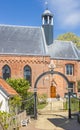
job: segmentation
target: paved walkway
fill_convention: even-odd
[[[51,114],[39,115],[37,120],[32,120],[30,124],[28,124],[28,127],[27,125],[26,130],[80,130],[80,125],[77,121],[77,117],[75,115],[72,119],[68,119],[67,116],[68,115],[67,112],[58,112]]]

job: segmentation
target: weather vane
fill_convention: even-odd
[[[47,10],[48,8],[48,2],[46,0],[45,4]]]

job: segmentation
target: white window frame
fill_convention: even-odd
[[[65,74],[71,76],[74,74],[74,65],[72,64],[66,64],[65,69]]]
[[[69,88],[70,88],[72,93],[74,93],[74,82],[70,82],[70,84]]]

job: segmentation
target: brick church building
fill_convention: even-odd
[[[54,71],[56,71],[60,72],[66,76],[70,82],[70,86],[71,90],[73,93],[77,93],[77,95],[79,95],[79,91],[77,87],[77,81],[80,80],[80,52],[74,44],[70,41],[64,41],[54,40],[53,42],[53,14],[47,9],[43,12],[42,17],[42,26],[40,27],[22,26],[4,25],[0,25],[0,75],[3,79],[12,78],[24,78],[30,81],[30,90],[34,92],[34,85],[36,80],[39,75],[47,71],[49,71],[49,66],[52,62],[55,66]],[[38,93],[42,94],[47,94],[48,97],[54,97],[54,95],[60,95],[60,97],[64,97],[65,93],[69,92],[68,91],[66,82],[64,78],[59,75],[44,75],[39,81],[37,85],[37,89]],[[51,85],[52,83],[55,88],[55,94],[52,94]]]

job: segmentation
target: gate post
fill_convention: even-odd
[[[69,90],[68,94],[69,98],[69,107],[68,110],[69,108],[68,112],[68,116],[70,120],[71,118],[71,105],[70,96],[71,92]]]
[[[80,95],[79,97],[79,112],[77,116],[78,123],[80,123]]]
[[[79,97],[79,115],[80,113],[80,95]]]
[[[37,121],[37,88],[34,88],[34,117]]]

